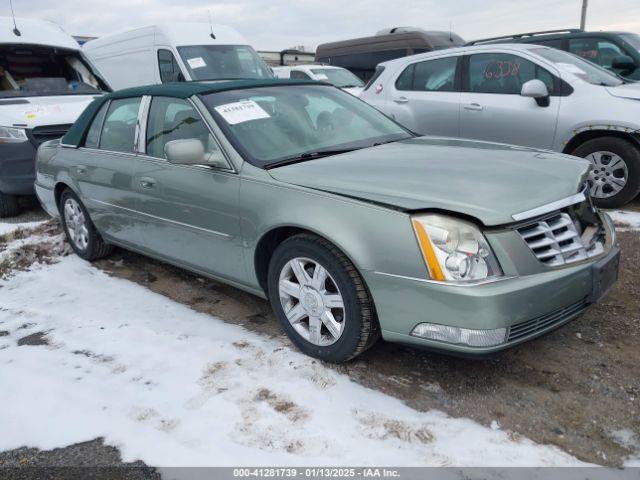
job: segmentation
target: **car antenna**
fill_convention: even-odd
[[[210,37],[215,40],[216,38],[216,37],[213,30],[213,25],[211,17],[211,12],[212,11],[208,10],[208,14],[210,27],[211,31],[210,33]]]
[[[17,26],[16,21],[13,5],[12,0],[9,0],[10,4],[11,10],[14,26],[13,33],[17,36],[21,36],[21,33]]]

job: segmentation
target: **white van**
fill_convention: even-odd
[[[302,79],[306,80],[310,79],[327,82],[355,96],[359,96],[362,92],[364,88],[364,83],[362,80],[345,68],[328,65],[323,65],[314,64],[310,65],[303,65],[276,67],[273,68],[275,76],[279,78],[290,79]]]
[[[115,89],[144,85],[179,81],[236,79],[241,78],[271,78],[274,74],[248,43],[238,32],[227,26],[204,23],[177,23],[169,25],[152,25],[112,34],[88,42],[82,47],[85,53]]]
[[[17,18],[15,22],[11,17],[0,17],[0,217],[16,215],[18,211],[18,196],[34,194],[34,171],[36,148],[45,141],[62,137],[84,109],[95,97],[110,89],[82,53],[77,42],[59,26],[47,21]]]

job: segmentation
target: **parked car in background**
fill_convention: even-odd
[[[617,277],[619,252],[611,219],[591,206],[584,185],[590,165],[584,160],[547,151],[443,138],[419,138],[372,107],[327,83],[289,80],[247,80],[226,82],[161,85],[118,91],[94,102],[62,140],[39,147],[36,188],[42,204],[51,215],[60,216],[68,239],[78,256],[91,261],[107,255],[116,244],[217,279],[269,299],[287,335],[304,353],[325,360],[342,363],[365,351],[382,335],[384,339],[461,354],[480,355],[498,351],[537,337],[575,318],[607,292]]]
[[[147,26],[104,36],[84,44],[83,50],[115,89],[119,89],[143,85],[196,80],[214,80],[240,78],[269,78],[273,76],[269,68],[249,44],[247,40],[231,27],[222,25],[203,23],[174,23],[172,24]]]
[[[628,32],[608,31],[589,32],[577,29],[566,29],[518,34],[473,41],[469,45],[500,43],[532,43],[568,51],[611,71],[627,79],[640,80],[640,35]]]
[[[373,36],[321,44],[317,47],[315,59],[317,63],[333,65],[346,68],[366,82],[373,76],[377,64],[390,60],[410,55],[464,45],[465,41],[455,33],[438,31],[426,31],[422,29],[413,27],[397,27],[379,31]]]
[[[598,206],[619,207],[633,199],[640,190],[640,84],[626,83],[608,71],[567,52],[537,45],[495,45],[472,46],[418,55],[380,64],[376,81],[368,85],[360,97],[415,132],[426,135],[441,135],[499,142],[558,151],[589,159],[593,167],[588,178],[591,195]],[[549,179],[538,186],[544,188]]]
[[[313,64],[315,61],[315,52],[313,52],[297,49],[286,49],[279,51],[257,51],[258,55],[271,67],[282,66],[288,66],[308,64]]]
[[[302,65],[287,67],[273,67],[274,75],[279,78],[290,79],[316,80],[327,82],[350,93],[357,97],[362,91],[364,87],[364,82],[348,70],[340,67],[321,65],[316,64],[314,65]]]
[[[0,17],[0,218],[19,214],[18,196],[34,195],[35,162],[36,150],[41,143],[56,138],[62,137],[84,109],[96,96],[111,89],[81,52],[75,40],[57,25],[47,21],[18,18],[15,27],[12,17]]]

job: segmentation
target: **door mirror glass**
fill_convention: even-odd
[[[201,140],[195,139],[172,140],[166,143],[164,149],[165,156],[170,163],[181,165],[199,165],[210,166],[220,168],[227,168],[227,162],[219,151],[207,151]]]
[[[621,55],[613,58],[611,65],[613,69],[625,71],[633,71],[636,67],[634,60],[630,57],[625,55]]]

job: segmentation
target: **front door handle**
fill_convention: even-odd
[[[400,104],[408,103],[409,101],[410,100],[406,97],[402,96],[394,99],[394,102]]]
[[[77,165],[76,168],[76,172],[79,174],[85,174],[86,172],[86,166],[82,165]]]
[[[464,106],[464,109],[474,111],[481,111],[483,110],[483,106],[477,103],[472,103]]]
[[[156,184],[156,180],[154,178],[148,177],[142,177],[139,182],[141,187],[146,189],[150,189],[155,188]]]

